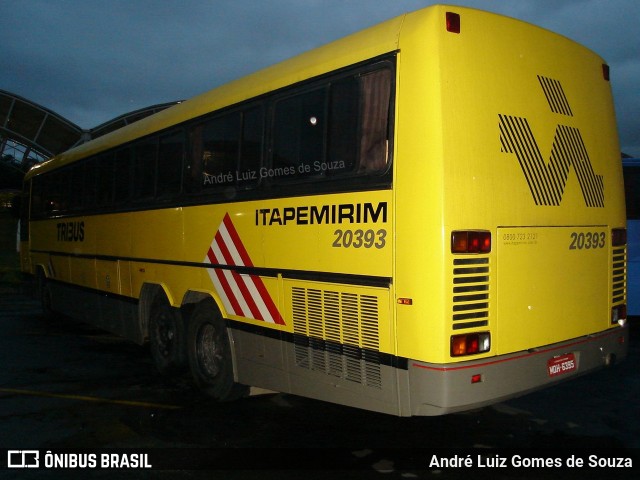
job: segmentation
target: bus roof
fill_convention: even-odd
[[[93,155],[199,117],[216,110],[231,106],[239,103],[337,69],[400,50],[400,38],[403,27],[409,29],[422,22],[411,22],[407,20],[421,20],[447,11],[466,12],[482,12],[476,9],[441,5],[434,5],[411,13],[404,14],[352,34],[220,86],[167,109],[62,153],[45,162],[34,166],[26,175],[26,179],[71,163],[88,156]],[[520,22],[534,28],[541,28],[509,17],[508,21]],[[550,35],[562,36],[548,30]],[[492,14],[496,17],[508,18],[500,15]]]

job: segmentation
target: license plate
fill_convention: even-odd
[[[547,363],[549,377],[553,377],[569,373],[577,370],[577,364],[573,353],[567,354],[549,359]]]

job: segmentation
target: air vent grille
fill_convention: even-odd
[[[374,296],[311,288],[293,287],[291,300],[294,334],[295,363],[300,367],[321,372],[375,388],[381,388],[381,379],[379,353],[379,313],[378,298]]]
[[[626,293],[627,276],[626,263],[626,258],[627,254],[626,250],[626,246],[613,247],[612,264],[612,306],[625,303]]]
[[[452,310],[453,329],[457,330],[487,326],[489,315],[489,280],[490,270],[488,257],[476,257],[472,258],[455,258],[453,264],[453,306]]]

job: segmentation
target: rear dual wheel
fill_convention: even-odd
[[[200,302],[196,305],[188,322],[187,335],[187,353],[189,365],[195,383],[209,396],[220,402],[234,400],[248,395],[249,387],[235,382],[234,377],[232,357],[227,328],[212,298]]]

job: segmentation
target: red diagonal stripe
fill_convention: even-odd
[[[248,307],[254,319],[261,320],[265,320],[254,300],[242,276],[233,270],[231,273],[235,283]],[[220,232],[218,232],[215,237],[215,243],[220,250],[223,256],[223,259],[219,259],[217,263],[223,263],[219,260],[223,260],[225,265],[234,265],[233,259],[228,249]],[[243,314],[242,309],[233,291],[224,289],[229,300],[234,302],[234,309],[238,306],[236,314],[241,315]],[[214,258],[213,249],[210,249]],[[231,289],[230,284],[228,289]],[[227,285],[225,282],[223,285]]]
[[[235,265],[233,258],[219,230],[215,236],[215,242],[218,247],[222,253],[223,257],[224,264],[229,265]]]
[[[244,263],[244,266],[252,267],[253,265],[249,256],[234,226],[228,213],[224,217],[223,221],[232,240],[234,245],[238,251],[241,258]]]
[[[259,320],[265,320],[254,300],[253,296],[251,295],[245,282],[246,277],[243,278],[241,275],[235,272],[232,272],[234,278],[239,288],[242,293],[244,299],[252,314],[254,319]]]
[[[219,281],[222,286],[228,300],[231,305],[234,314],[238,315],[242,315],[242,310],[237,300],[231,287],[228,282],[226,277],[223,271],[219,269],[213,269],[215,274]],[[219,264],[219,262],[215,255],[214,250],[210,247],[207,253],[207,257],[212,264]]]
[[[262,280],[259,276],[252,275],[251,277],[254,281],[254,283],[259,293],[276,324],[284,325],[285,323],[277,307],[274,303]]]
[[[242,316],[243,312],[241,307],[224,273],[221,269],[214,269],[214,271],[219,280],[232,307],[233,313],[236,315]]]

